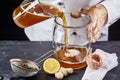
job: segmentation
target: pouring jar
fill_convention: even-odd
[[[90,52],[91,47],[91,43],[89,42],[88,35],[87,26],[89,23],[89,17],[84,15],[85,16],[81,16],[79,20],[79,24],[75,25],[77,24],[73,25],[69,24],[65,25],[64,24],[61,18],[60,17],[56,17],[54,21],[55,22],[53,34],[53,45],[55,50],[54,51],[54,55],[56,59],[60,62],[61,66],[68,68],[79,69],[80,69],[86,66],[86,57]],[[69,15],[68,13],[67,15]]]
[[[64,5],[60,4],[58,4],[62,2],[59,0],[60,1],[56,0],[23,0],[23,1],[13,12],[13,16],[12,16],[15,23],[18,27],[23,28],[29,27],[35,25],[33,24],[37,24],[41,22],[51,18],[58,15],[57,14],[57,13],[62,11],[62,6]]]

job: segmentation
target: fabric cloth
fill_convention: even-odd
[[[107,41],[108,39],[108,30],[109,26],[119,19],[120,17],[120,13],[119,15],[120,9],[120,0],[88,0],[89,3],[87,4],[82,1],[85,1],[87,2],[87,0],[81,0],[82,2],[82,5],[78,7],[84,8],[82,7],[88,7],[99,3],[104,5],[108,12],[108,18],[104,28],[103,28],[101,37],[100,37],[99,41]],[[51,21],[51,19],[47,19],[49,20],[46,20],[37,24],[30,26],[24,29],[25,33],[30,40],[31,41],[41,41],[45,40],[46,41],[50,41],[52,40],[53,28],[52,29],[53,25],[51,24],[54,24],[54,20]],[[44,27],[44,32],[43,30]],[[45,36],[47,37],[44,37]]]
[[[100,49],[98,49],[92,54],[96,53],[95,54],[99,55],[102,59],[103,63],[101,67],[99,69],[95,70],[94,70],[89,67],[87,67],[85,72],[82,78],[82,80],[103,80],[104,76],[108,73],[107,72],[114,68],[118,65],[118,59],[117,61],[118,58],[116,54],[117,53],[111,53],[111,54],[104,51]]]

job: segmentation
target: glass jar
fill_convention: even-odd
[[[85,15],[83,16],[81,16],[79,20],[79,24],[75,24],[75,25],[68,24],[64,25],[65,24],[63,20],[59,17],[56,17],[54,21],[55,21],[54,29],[53,34],[53,44],[55,49],[54,52],[55,58],[60,62],[61,66],[68,68],[79,69],[80,69],[86,66],[86,56],[90,53],[91,43],[89,41],[88,37],[87,26],[89,22],[89,17]],[[70,14],[67,14],[64,16],[68,15]]]
[[[62,13],[62,9],[61,11],[63,5],[58,3],[60,3],[60,1],[54,0],[23,0],[23,1],[13,12],[13,16],[12,16],[14,21],[17,26],[18,24],[18,27],[23,28],[25,28],[38,23],[46,20],[52,17],[57,16],[58,16],[58,12],[61,13]]]

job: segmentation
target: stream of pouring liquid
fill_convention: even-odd
[[[68,32],[67,27],[63,27],[64,29],[64,37],[65,49],[67,53],[69,47],[68,42]],[[64,14],[65,13],[61,13],[59,14],[58,14],[61,18],[63,22],[63,25],[66,26],[67,26],[67,23],[66,18]]]

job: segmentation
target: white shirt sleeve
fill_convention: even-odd
[[[100,3],[103,4],[106,9],[107,9],[108,13],[108,19],[106,25],[111,25],[112,24],[120,18],[120,0],[105,0],[102,2]]]

